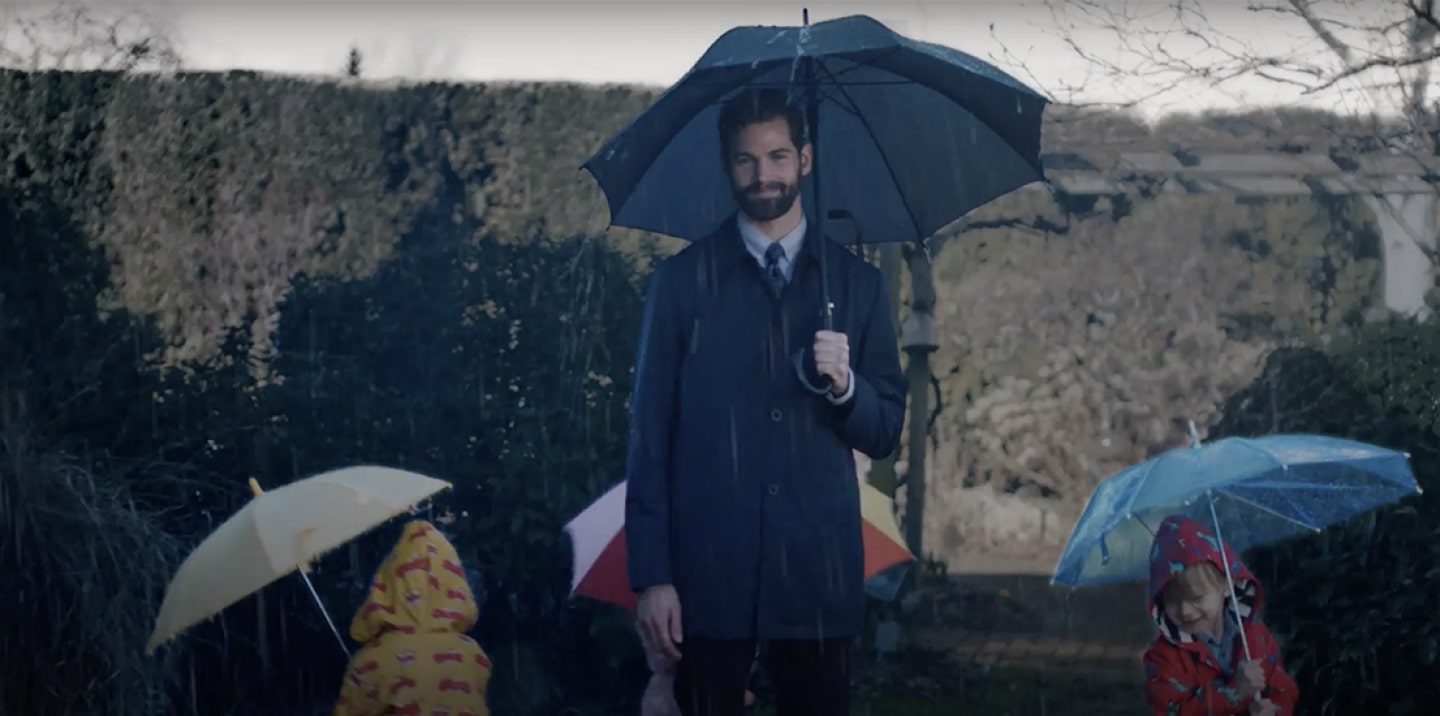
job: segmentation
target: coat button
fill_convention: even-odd
[[[775,496],[779,494],[780,488],[778,484],[773,484],[773,483],[768,486],[768,492],[770,496]]]
[[[772,410],[770,415],[773,422],[780,422],[782,418],[782,413],[780,409],[776,408]]]

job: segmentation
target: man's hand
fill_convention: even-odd
[[[814,352],[816,372],[832,380],[832,393],[837,396],[843,396],[849,388],[850,370],[848,338],[844,333],[822,330],[815,333]]]
[[[1265,687],[1265,678],[1263,668],[1258,660],[1250,660],[1242,662],[1237,677],[1237,688],[1240,698],[1243,700],[1262,693]]]
[[[683,640],[681,624],[681,607],[676,590],[672,585],[666,584],[649,587],[640,594],[637,609],[637,617],[642,637],[673,661],[678,661],[681,657],[678,646]]]
[[[1253,716],[1278,716],[1279,712],[1279,706],[1272,701],[1266,698],[1258,698],[1249,705],[1249,713]]]

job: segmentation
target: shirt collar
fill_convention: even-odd
[[[746,220],[742,214],[737,213],[735,218],[740,236],[747,250],[763,268],[765,263],[764,254],[773,240],[763,234]],[[778,240],[785,252],[784,266],[794,265],[804,241],[807,228],[807,220],[803,212],[800,221],[796,227]]]

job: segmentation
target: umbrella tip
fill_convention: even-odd
[[[253,496],[258,497],[263,494],[263,490],[260,486],[258,482],[253,476],[248,479],[248,484]]]
[[[805,26],[809,26],[808,8],[802,8],[802,24]]]

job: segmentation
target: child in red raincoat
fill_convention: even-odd
[[[1222,560],[1221,543],[1196,521],[1172,515],[1161,523],[1152,546],[1149,588],[1150,614],[1160,633],[1144,653],[1147,701],[1156,716],[1205,716],[1223,714],[1252,714],[1256,716],[1293,716],[1299,688],[1283,667],[1279,644],[1258,616],[1264,599],[1261,584],[1226,544]],[[1235,588],[1236,603],[1232,603],[1223,568],[1227,561]],[[1241,637],[1242,628],[1252,659],[1247,661]]]

